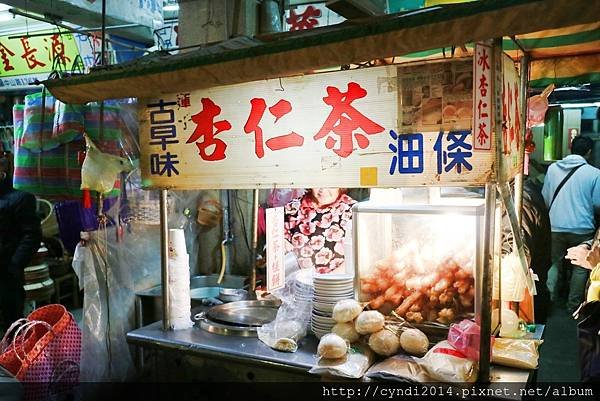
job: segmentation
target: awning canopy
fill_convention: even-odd
[[[127,64],[114,65],[85,75],[49,80],[44,82],[54,96],[66,103],[82,103],[100,100],[133,97],[154,97],[163,94],[308,73],[315,70],[376,59],[405,55],[415,52],[452,46],[500,37],[519,35],[583,24],[597,23],[600,7],[599,2],[586,0],[482,0],[478,2],[438,6],[406,13],[350,21],[337,25],[294,33],[277,34],[263,40],[239,39],[215,46],[177,55],[151,55]]]

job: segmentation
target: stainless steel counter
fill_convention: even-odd
[[[274,350],[255,338],[232,336],[225,336],[211,333],[195,327],[189,329],[166,332],[162,331],[160,321],[133,331],[127,334],[127,343],[145,348],[154,348],[172,350],[203,357],[213,357],[251,364],[308,374],[307,371],[317,362],[316,349],[318,343],[316,337],[308,336],[300,342],[298,351],[294,353],[287,353]]]
[[[304,375],[314,380],[315,376],[308,374],[308,370],[317,362],[316,351],[318,341],[314,336],[308,336],[300,342],[298,351],[294,353],[277,352],[255,338],[232,336],[224,336],[210,333],[196,327],[184,330],[163,332],[159,321],[148,326],[133,331],[127,334],[128,343],[147,349],[171,350],[196,357],[220,360],[225,363],[229,361],[245,365],[252,365],[264,368]],[[492,365],[490,375],[492,383],[488,387],[495,388],[501,388],[503,383],[521,383],[525,384],[535,380],[535,370],[524,370]],[[541,339],[543,332],[544,326],[538,326],[536,332],[528,334],[527,338]],[[520,397],[506,397],[510,399],[519,399]]]

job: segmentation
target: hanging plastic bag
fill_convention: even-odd
[[[81,174],[82,178],[81,189],[93,190],[103,194],[111,192],[118,177],[118,173],[131,171],[133,167],[130,161],[127,159],[104,153],[99,150],[90,138],[86,135],[85,137],[87,150],[85,159],[82,166],[82,170]]]
[[[529,128],[544,123],[545,115],[548,108],[548,98],[556,86],[553,84],[551,84],[545,88],[541,94],[533,96],[528,99],[528,105],[527,128]]]
[[[62,143],[67,143],[81,137],[81,135],[84,131],[84,111],[86,106],[80,105],[66,104],[56,99],[55,106],[55,110],[53,118],[53,127],[52,138]]]
[[[499,276],[495,275],[494,279],[496,279],[495,288],[501,288],[502,296],[502,300],[505,301],[522,302],[525,296],[526,280],[523,271],[520,259],[516,253],[513,252],[502,256],[501,263],[502,274]],[[501,286],[497,285],[497,281],[500,276],[502,280]]]
[[[55,107],[55,98],[44,89],[40,92],[25,96],[24,101],[23,126],[23,134],[19,141],[20,146],[32,152],[38,153],[45,150],[54,149],[61,144],[57,139],[53,137],[53,130]]]

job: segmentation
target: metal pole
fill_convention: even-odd
[[[484,229],[483,258],[483,265],[481,270],[482,276],[481,283],[482,287],[481,294],[481,307],[480,340],[480,350],[479,373],[478,381],[484,383],[490,382],[491,336],[491,325],[493,272],[494,262],[493,254],[494,248],[493,240],[495,235],[494,228],[496,201],[496,183],[486,183],[485,190],[485,206]]]
[[[253,195],[253,205],[252,203],[253,210],[252,233],[252,251],[251,256],[250,279],[249,292],[251,296],[254,296],[256,287],[256,260],[258,244],[258,222],[259,200],[259,190],[254,188]]]
[[[101,65],[105,66],[106,64],[106,1],[108,0],[102,0],[102,18],[101,23],[102,21],[101,28],[101,53],[102,51],[101,60]]]
[[[514,199],[518,222],[520,227],[522,215],[522,205],[524,177],[524,172],[525,168],[524,164],[525,160],[525,144],[527,113],[527,91],[529,71],[529,56],[526,52],[521,59],[520,64],[520,85],[519,90],[521,103],[520,108],[522,116],[520,130],[522,137],[517,139],[521,141],[521,147],[519,148],[518,161],[518,165],[521,166],[521,171],[516,175],[514,185]]]
[[[171,329],[170,309],[170,297],[169,299],[170,285],[168,263],[169,256],[168,235],[168,222],[167,195],[168,191],[165,189],[161,189],[160,196],[160,224],[161,266],[161,278],[162,300],[163,313],[162,324],[163,330],[167,331]]]

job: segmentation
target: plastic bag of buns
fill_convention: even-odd
[[[433,380],[450,383],[467,382],[473,382],[477,379],[478,367],[476,362],[470,360],[462,353],[455,348],[447,341],[442,341],[430,349],[427,353],[420,361],[421,366],[426,370],[429,375]]]
[[[366,344],[361,343],[350,347],[347,354],[343,357],[338,359],[330,359],[320,358],[318,362],[309,371],[309,373],[322,375],[326,375],[357,379],[362,378],[368,369],[373,363],[376,355],[369,348]]]

